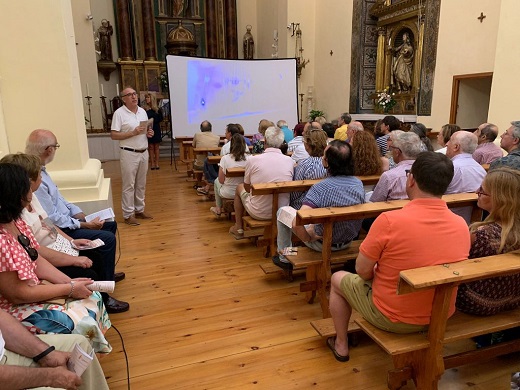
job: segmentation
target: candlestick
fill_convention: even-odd
[[[104,89],[103,84],[100,84],[101,88],[101,96],[105,96],[104,93]]]
[[[86,88],[87,96],[90,96],[88,83],[86,83]]]
[[[119,84],[116,84],[116,91],[118,98],[119,96]]]

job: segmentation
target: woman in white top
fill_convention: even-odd
[[[239,134],[234,134],[231,139],[230,144],[230,153],[226,155],[222,156],[219,166],[219,171],[218,178],[214,183],[214,189],[216,206],[209,209],[215,216],[220,217],[222,210],[222,199],[234,199],[234,197],[237,185],[243,182],[243,177],[226,177],[227,170],[231,168],[245,168],[247,158],[251,156],[245,152],[247,147],[243,137]]]

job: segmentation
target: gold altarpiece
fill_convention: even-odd
[[[424,14],[425,6],[423,0],[377,0],[370,12],[371,16],[377,18],[378,37],[376,71],[376,90],[381,91],[388,87],[391,93],[395,93],[394,97],[397,103],[390,112],[394,114],[417,114],[417,99],[420,88],[424,33]],[[376,112],[384,111],[376,106]]]

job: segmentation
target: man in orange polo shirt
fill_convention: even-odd
[[[430,321],[434,290],[402,295],[396,294],[400,271],[414,268],[456,262],[468,258],[470,246],[470,234],[464,219],[452,213],[441,198],[452,179],[454,170],[452,161],[443,154],[431,152],[422,152],[407,173],[406,191],[411,202],[401,209],[383,213],[375,221],[369,233],[361,245],[356,262],[356,274],[341,271],[334,274],[331,281],[330,309],[337,335],[328,339],[327,344],[338,361],[348,361],[349,355],[346,329],[353,309],[357,311],[370,323],[383,330],[398,333],[411,333],[424,330]],[[450,315],[454,313],[455,293],[451,302]]]

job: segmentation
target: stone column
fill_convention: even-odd
[[[224,8],[226,11],[226,51],[226,58],[231,59],[238,59],[237,30],[237,17],[236,0],[225,0]]]
[[[154,61],[157,59],[155,43],[154,24],[154,18],[152,4],[152,0],[142,0],[142,11],[143,31],[144,35],[143,39],[144,41],[145,61]]]
[[[205,1],[205,10],[206,32],[207,54],[208,58],[218,58],[217,28],[216,19],[216,1]]]
[[[121,59],[125,61],[129,61],[133,60],[132,40],[131,33],[130,17],[129,13],[128,0],[116,0],[116,12],[118,23],[118,36],[120,45]]]
[[[52,177],[66,199],[79,205],[87,213],[111,206],[110,179],[105,178],[100,161],[89,157],[89,147],[87,139],[79,70],[71,3],[70,1],[41,0],[30,4],[31,12],[27,12],[27,2],[8,1],[2,2],[2,16],[0,16],[0,37],[12,36],[16,30],[16,39],[4,39],[0,44],[0,69],[2,69],[2,87],[0,91],[0,156],[24,150],[27,137],[32,130],[42,128],[52,130],[61,146],[48,168]],[[27,71],[27,64],[33,63],[35,58],[39,58],[38,65]],[[33,101],[28,115],[26,102],[29,95]],[[54,107],[59,107],[59,115],[55,110],[49,109],[47,102],[52,102]],[[34,99],[36,95],[41,97],[37,104]],[[52,51],[48,48],[52,41]],[[20,22],[25,26],[20,28]],[[114,142],[110,140],[109,147]]]

